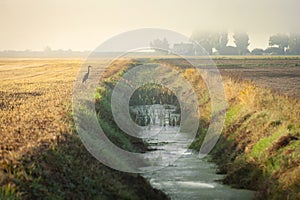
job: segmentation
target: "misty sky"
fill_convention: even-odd
[[[92,0],[0,0],[0,22],[1,26],[0,35],[0,50],[8,49],[17,50],[23,50],[27,49],[36,50],[42,50],[45,46],[49,46],[54,49],[92,50],[110,37],[120,33],[134,29],[143,28],[164,28],[179,32],[189,37],[194,29],[209,30],[247,31],[250,37],[250,50],[254,47],[267,47],[269,35],[280,32],[287,33],[291,31],[300,32],[300,25],[298,21],[300,18],[300,0],[294,0],[176,0],[154,0],[150,1],[136,0],[109,0],[111,1]]]

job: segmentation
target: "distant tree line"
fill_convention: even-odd
[[[189,55],[203,55],[203,50],[205,50],[208,54],[213,55],[300,55],[300,34],[291,33],[290,35],[278,33],[269,37],[269,47],[265,49],[255,48],[250,52],[248,48],[250,44],[249,37],[247,33],[243,32],[234,33],[233,37],[235,46],[228,45],[228,41],[229,41],[227,32],[204,32],[196,31],[192,33],[190,39],[191,43],[186,43],[174,44],[172,49],[170,48],[170,44],[166,38],[153,40],[149,45],[157,51],[166,53],[170,50],[176,53],[184,54]]]
[[[291,33],[290,35],[277,33],[279,34],[270,36],[269,41],[269,47],[266,49],[265,50],[256,48],[257,49],[253,49],[251,53],[255,55],[271,54],[274,55],[300,55],[300,36],[299,34]]]
[[[208,54],[213,55],[211,54],[230,55],[245,55],[250,53],[249,49],[248,51],[248,46],[250,45],[249,40],[249,36],[245,33],[236,33],[233,35],[235,46],[228,46],[228,33],[226,32],[215,33],[213,32],[199,32],[197,31],[192,34],[190,39],[195,45],[195,55],[199,55],[203,53],[200,51],[202,51],[196,43],[197,43],[206,50]]]
[[[45,47],[43,51],[33,51],[28,49],[23,51],[9,50],[0,51],[0,57],[13,57],[20,58],[24,57],[43,58],[49,58],[47,57],[56,58],[63,58],[74,57],[79,58],[88,56],[90,52],[88,51],[74,51],[70,49],[68,50],[63,50],[61,49],[57,50],[53,50],[48,46],[46,47]]]
[[[159,39],[156,39],[150,42],[150,47],[155,48],[156,51],[167,53],[170,49],[169,47],[170,45],[166,38],[161,39],[163,40]]]

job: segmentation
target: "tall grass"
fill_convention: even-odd
[[[300,193],[300,100],[275,93],[268,89],[259,87],[254,83],[250,81],[244,81],[237,77],[223,76],[226,94],[229,105],[227,112],[225,124],[221,137],[218,142],[212,153],[213,160],[219,164],[219,173],[227,173],[224,182],[239,188],[245,188],[257,190],[259,192],[257,197],[261,199],[300,199]],[[183,64],[184,67],[180,67],[186,79],[190,81],[199,97],[200,111],[200,129],[196,139],[190,148],[199,149],[210,120],[210,101],[206,86],[195,70]],[[181,66],[180,61],[178,64],[170,62],[176,66]],[[272,63],[277,62],[272,59]]]

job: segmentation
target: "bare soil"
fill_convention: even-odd
[[[285,59],[280,59],[224,59],[218,59],[214,61],[220,70],[222,75],[224,75],[239,79],[250,80],[260,86],[268,88],[280,94],[287,95],[293,97],[300,98],[300,59],[297,58],[293,59]]]

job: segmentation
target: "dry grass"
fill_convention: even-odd
[[[71,125],[68,117],[71,112],[71,102],[73,85],[79,69],[84,62],[81,60],[0,60],[0,135],[1,139],[0,144],[0,164],[15,162],[21,156],[37,146],[56,143],[62,133],[66,133],[71,134]],[[106,77],[117,72],[119,63],[115,61],[113,69],[105,73]],[[122,61],[122,65],[127,65],[128,61]],[[85,74],[85,68],[81,71]]]
[[[256,83],[249,80],[245,81],[242,76],[237,76],[237,73],[223,73],[223,80],[225,87],[226,97],[229,104],[225,124],[221,138],[213,153],[215,161],[219,163],[221,172],[227,172],[227,177],[223,182],[242,188],[248,188],[260,191],[259,196],[262,199],[296,199],[300,197],[300,125],[299,121],[300,117],[300,100],[289,96],[281,95],[269,89],[260,87]],[[184,61],[176,60],[176,62],[171,60],[170,63],[181,68],[185,76],[192,84],[199,97],[201,117],[204,122],[198,136],[199,138],[190,146],[196,149],[200,148],[202,138],[210,118],[210,114],[209,110],[210,104],[209,97],[207,97],[207,89],[200,78],[195,77],[197,74],[195,70],[190,68]],[[224,59],[216,60],[217,64],[228,65],[234,72],[234,64],[246,65],[252,62],[255,66],[263,63],[263,60],[247,60],[243,62],[243,59],[236,60]],[[298,59],[278,59],[266,59],[266,65],[274,65],[278,66],[282,64],[287,65],[298,63]],[[285,84],[291,83],[291,80]]]
[[[0,156],[1,166],[15,161],[35,147],[48,143],[52,144],[59,139],[61,133],[71,133],[70,123],[66,119],[70,112],[71,98],[73,82],[76,76],[78,70],[83,61],[57,60],[28,60],[8,61],[2,60],[0,67],[0,135],[1,139],[0,144],[1,149]]]
[[[166,195],[159,191],[154,189],[140,176],[115,171],[103,165],[88,153],[75,131],[72,119],[71,105],[73,85],[79,69],[84,61],[80,60],[23,60],[18,60],[0,60],[0,180],[0,199],[109,199],[167,199]],[[131,64],[124,60],[113,63],[114,67],[106,72],[106,76],[119,72],[119,66]],[[97,63],[88,64],[104,66],[108,61],[98,60]],[[85,67],[78,73],[82,75],[86,72]]]

